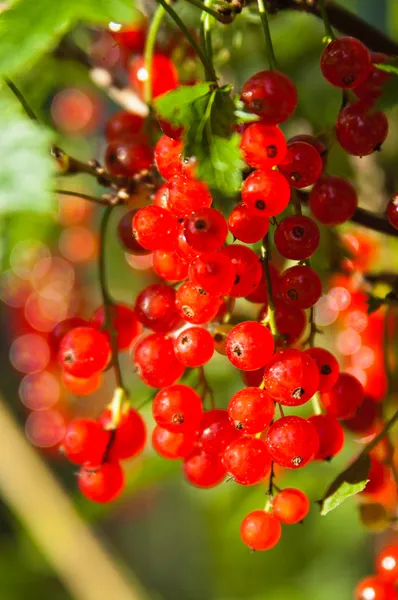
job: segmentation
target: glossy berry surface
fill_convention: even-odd
[[[285,156],[287,149],[287,145],[284,135],[278,127],[259,122],[248,126],[243,133],[240,146],[243,154],[244,160],[251,166],[260,169],[268,169],[281,163]]]
[[[241,390],[232,396],[228,406],[228,415],[231,422],[237,430],[247,434],[254,434],[262,432],[271,422],[274,416],[275,411],[274,402],[265,390],[260,389],[257,387],[248,387]]]
[[[83,378],[88,377],[105,369],[111,357],[111,348],[107,337],[105,334],[93,327],[85,326],[87,327],[78,327],[71,330],[63,337],[59,347],[58,356],[58,360],[64,370],[74,376]]]
[[[184,366],[193,368],[201,366],[207,363],[213,355],[215,345],[214,338],[208,330],[202,327],[189,327],[181,332],[174,341],[174,350],[177,358]]]
[[[123,138],[112,142],[108,146],[105,155],[105,160],[106,166],[111,174],[117,176],[130,177],[142,170],[149,169],[153,162],[153,155],[150,147],[143,143],[138,141],[134,141],[130,139]]]
[[[376,561],[376,570],[378,574],[382,579],[395,583],[398,581],[398,544],[392,543],[381,549],[377,556]]]
[[[339,363],[332,353],[322,348],[314,347],[316,348],[309,348],[306,352],[315,362],[318,368],[319,374],[319,391],[324,392],[329,391],[336,383],[340,373]]]
[[[94,470],[85,469],[81,469],[78,475],[78,483],[80,491],[85,497],[94,502],[103,503],[111,502],[121,495],[125,484],[124,474],[121,466],[117,463],[106,463]]]
[[[142,331],[138,316],[132,308],[122,304],[118,304],[116,305],[112,305],[109,310],[112,323],[117,335],[116,339],[117,346],[120,351],[126,350]],[[102,329],[105,325],[105,312],[104,307],[99,307],[92,316],[91,323],[97,328]]]
[[[194,432],[180,433],[172,432],[157,425],[156,425],[152,434],[152,445],[154,450],[162,457],[172,460],[185,458],[193,452],[196,441],[196,437]]]
[[[380,149],[388,134],[388,121],[385,115],[382,111],[373,110],[367,103],[361,101],[347,106],[340,111],[336,125],[336,136],[339,143],[345,151],[352,155],[361,156],[369,155],[376,150]]]
[[[295,469],[303,467],[313,460],[319,448],[319,439],[316,429],[313,424],[306,419],[296,416],[288,416],[277,420],[270,428],[265,439],[265,443],[273,461],[286,468]]]
[[[344,443],[344,431],[340,423],[332,416],[325,414],[311,416],[308,420],[316,427],[320,442],[319,447],[314,459],[322,460],[329,459],[340,452]]]
[[[368,481],[365,488],[361,493],[367,495],[379,494],[382,490],[388,482],[390,478],[390,470],[387,465],[384,464],[377,459],[371,456],[371,464],[369,472],[367,476]]]
[[[354,416],[356,411],[362,403],[364,396],[364,392],[362,384],[353,375],[346,373],[341,373],[332,389],[321,394],[321,402],[323,407],[329,415],[333,416],[338,419],[348,419]]]
[[[388,80],[390,78],[390,74],[373,66],[382,63],[387,62],[389,57],[385,54],[377,52],[370,52],[372,67],[370,73],[363,82],[354,88],[355,95],[362,100],[373,101],[383,94],[383,86]]]
[[[356,587],[355,592],[355,600],[367,600],[370,598],[373,600],[396,600],[397,594],[395,587],[391,582],[384,580],[377,576],[370,576],[361,580]]]
[[[58,351],[61,342],[64,336],[70,331],[78,327],[85,326],[89,325],[87,321],[79,317],[70,317],[72,318],[65,319],[59,322],[53,330],[50,335],[49,341],[52,351],[56,354]]]
[[[244,519],[241,525],[240,532],[242,541],[250,548],[257,551],[264,550],[268,550],[274,547],[279,541],[281,536],[282,530],[280,522],[276,516],[269,512],[262,510],[257,510],[248,514]]]
[[[327,162],[327,158],[328,150],[325,144],[317,137],[313,135],[309,134],[299,134],[289,139],[288,143],[292,143],[298,141],[307,143],[313,146],[317,151],[322,159],[323,165],[323,169],[325,169]]]
[[[291,525],[301,522],[308,514],[310,507],[310,503],[308,498],[305,493],[298,489],[294,488],[285,488],[276,494],[273,500],[272,506],[273,514],[284,524]]]
[[[139,208],[133,219],[132,227],[134,237],[140,245],[149,250],[173,250],[175,241],[175,236],[177,228],[177,222],[173,217],[169,211],[155,205]]]
[[[111,115],[106,125],[105,132],[105,136],[109,143],[115,141],[122,139],[136,136],[143,128],[144,121],[143,117],[140,116],[127,111],[120,111]]]
[[[289,346],[298,340],[304,332],[307,322],[306,314],[302,309],[286,304],[280,301],[276,305],[274,314],[276,327],[280,336],[282,336],[282,340]],[[263,318],[266,316],[263,312]]]
[[[179,384],[163,388],[155,397],[152,406],[153,417],[158,425],[170,431],[178,433],[185,433],[196,429],[201,421],[203,413],[202,402],[198,394],[191,388],[185,385]]]
[[[302,309],[309,308],[315,304],[319,299],[322,293],[322,285],[318,275],[312,268],[305,266],[298,265],[289,268],[281,274],[279,282],[279,288],[280,298],[288,304]]]
[[[187,322],[198,325],[207,323],[215,317],[218,311],[221,301],[219,297],[209,294],[204,290],[196,286],[190,282],[186,282],[181,285],[176,294],[176,307],[177,311]]]
[[[181,322],[181,318],[178,314],[175,307],[175,301],[176,293],[174,288],[164,284],[153,284],[143,289],[138,296],[135,303],[135,313],[139,321],[146,327],[156,332],[167,332],[172,330]]]
[[[119,240],[126,250],[135,255],[145,255],[150,253],[150,251],[139,244],[135,238],[133,234],[133,230],[132,225],[135,214],[138,212],[138,209],[134,209],[127,212],[120,220],[118,224],[117,232]]]
[[[390,224],[396,229],[398,229],[398,194],[395,194],[389,203],[386,212],[387,218]]]
[[[178,74],[176,68],[168,56],[160,53],[155,53],[153,57],[151,87],[152,85],[152,97],[155,98],[177,87],[179,82]],[[144,56],[138,56],[131,64],[129,75],[131,83],[139,92],[142,97],[144,97],[145,83],[148,78],[148,73],[145,68]]]
[[[98,390],[101,386],[103,381],[102,375],[101,373],[97,373],[87,378],[79,378],[75,377],[69,373],[64,372],[62,376],[62,381],[65,387],[73,394],[80,396],[86,396],[91,394]]]
[[[234,284],[236,276],[236,271],[234,265],[231,260],[226,254],[219,252],[212,252],[208,253],[204,253],[199,256],[190,264],[189,271],[189,277],[191,282],[198,287],[203,289],[210,294],[217,295],[227,295],[231,290]]]
[[[233,244],[225,247],[222,251],[231,259],[236,271],[236,275],[234,284],[229,294],[233,298],[245,297],[252,293],[258,286],[262,277],[262,267],[259,258],[250,248],[237,244]]]
[[[283,160],[278,166],[278,170],[284,175],[291,186],[300,189],[306,187],[315,183],[319,178],[323,170],[323,161],[318,151],[312,145],[302,141],[297,141],[288,143],[287,152]]]
[[[274,238],[275,245],[279,252],[286,258],[294,260],[305,260],[311,256],[315,252],[319,245],[320,237],[320,233],[319,228],[313,220],[303,215],[294,215],[285,218],[279,224],[275,231]]]
[[[113,461],[126,460],[134,457],[141,453],[145,446],[147,435],[145,422],[139,413],[135,409],[131,408],[122,413],[120,420],[115,430],[112,432],[112,414],[111,410],[107,409],[100,415],[99,422],[103,428],[111,432],[112,437],[108,454],[107,459]]]
[[[170,282],[182,281],[188,277],[188,266],[174,251],[158,250],[153,253],[153,269],[158,276]]]
[[[159,388],[173,384],[183,373],[184,367],[178,360],[175,355],[172,340],[161,334],[155,333],[147,336],[138,342],[134,349],[133,356],[133,360],[137,374],[146,384],[152,387]]]
[[[247,244],[251,244],[261,240],[266,234],[269,228],[269,222],[267,217],[260,218],[252,213],[246,206],[245,204],[240,204],[232,210],[229,216],[228,221],[229,230],[235,238]]]
[[[334,39],[327,45],[322,54],[320,64],[323,76],[334,86],[344,88],[351,88],[355,87],[365,80],[371,70],[371,61],[369,52],[364,44],[356,38],[345,36]]]
[[[243,183],[242,188],[242,201],[251,213],[261,218],[275,216],[284,211],[288,204],[290,199],[290,187],[287,180],[282,174],[277,171],[271,170],[257,170],[247,177]]]
[[[213,487],[221,483],[225,478],[227,473],[221,459],[218,455],[210,455],[200,451],[196,451],[185,460],[183,466],[183,471],[185,476],[189,483],[201,488],[208,488]]]
[[[226,409],[213,409],[204,413],[202,420],[198,429],[198,444],[205,453],[213,455],[219,455],[223,453],[230,444],[240,437],[240,433],[234,428],[229,419]]]
[[[155,163],[159,172],[166,180],[171,178],[174,175],[183,171],[182,155],[183,147],[181,142],[164,135],[158,141],[155,146],[154,153]]]
[[[168,185],[168,205],[170,212],[178,218],[183,217],[187,217],[193,212],[201,209],[210,207],[212,203],[212,198],[209,189],[205,182],[194,179],[184,174],[176,174],[170,178]]]
[[[242,485],[254,485],[263,479],[269,474],[271,467],[271,458],[267,450],[265,443],[260,439],[247,436],[242,436],[230,444],[225,451],[223,458],[223,463],[229,475],[233,477],[236,482]]]
[[[305,403],[311,398],[318,389],[319,381],[318,369],[316,364],[306,353],[292,348],[279,351],[266,363],[263,380],[264,384],[264,388],[274,401],[287,406],[297,406]]]
[[[225,242],[228,232],[228,227],[225,219],[222,213],[215,209],[206,207],[196,210],[190,214],[184,225],[184,234],[187,242],[196,252],[212,252],[220,249]]]
[[[274,349],[274,342],[273,337],[269,329],[260,323],[253,321],[245,321],[233,327],[227,336],[226,345],[226,354],[231,363],[236,367],[242,370],[248,371],[255,370],[266,365],[273,355]]]
[[[358,205],[358,201],[356,192],[353,186],[346,180],[337,176],[323,176],[315,185],[309,196],[309,207],[313,216],[323,224],[332,226],[341,224],[348,220],[353,216]]]
[[[297,91],[291,79],[279,71],[274,70],[270,71],[260,71],[249,78],[245,83],[242,88],[240,97],[248,110],[260,116],[265,124],[274,125],[284,122],[294,113],[297,105]]]
[[[109,432],[104,431],[101,425],[92,419],[77,419],[68,424],[63,441],[63,450],[67,458],[74,463],[82,465],[86,464],[95,467],[102,463],[109,440]]]

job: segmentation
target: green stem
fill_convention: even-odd
[[[186,0],[187,2],[196,7],[207,13],[213,17],[218,21],[221,23],[224,23],[223,17],[219,14],[216,10],[212,9],[208,2],[205,0],[205,2],[201,2],[201,0]],[[225,6],[228,6],[228,8],[232,8],[226,3],[225,2]]]
[[[331,26],[329,20],[327,13],[325,2],[325,0],[318,0],[318,2],[319,8],[324,25],[325,29],[326,41],[328,42],[336,38],[335,37],[335,36]]]
[[[152,71],[154,50],[159,29],[166,12],[165,8],[162,6],[158,6],[151,22],[146,40],[144,52],[144,63],[147,76],[144,87],[144,100],[149,106],[152,101]]]
[[[211,23],[212,25],[211,17],[208,10],[205,10],[211,7],[212,0],[205,0],[203,6],[201,17],[200,35],[202,47],[204,48],[208,59],[211,64],[213,64],[213,53],[211,33]]]
[[[261,259],[263,263],[264,273],[266,281],[268,298],[268,313],[266,318],[263,322],[264,325],[269,325],[272,334],[275,339],[278,334],[278,331],[276,326],[275,317],[275,307],[272,283],[269,266],[269,261],[271,257],[271,253],[269,239],[269,233],[263,238],[261,249]]]
[[[5,77],[5,81],[7,85],[16,97],[22,106],[24,110],[27,115],[31,120],[38,121],[37,117],[33,110],[25,98],[22,93],[12,81]]]
[[[264,32],[266,44],[266,48],[269,64],[270,70],[276,69],[277,65],[272,42],[269,25],[267,13],[264,2],[264,0],[257,0],[259,12]]]
[[[211,76],[211,80],[215,82],[218,81],[213,67],[202,50],[199,46],[194,38],[184,23],[179,16],[172,7],[167,4],[166,0],[157,0],[157,2],[163,6],[166,11],[183,33],[194,49],[202,63],[205,70]]]
[[[321,395],[317,391],[311,400],[315,416],[316,415],[321,415],[323,411],[322,410],[322,409],[319,396]]]
[[[105,206],[109,206],[109,202],[107,200],[100,198],[95,197],[87,194],[76,191],[66,190],[55,189],[54,192],[57,194],[75,197],[82,198],[101,205]]]

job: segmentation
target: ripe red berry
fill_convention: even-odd
[[[191,213],[185,222],[183,229],[187,244],[197,252],[212,252],[220,249],[223,245],[226,239],[228,232],[228,227],[225,219],[221,212],[212,208],[201,208]]]
[[[147,29],[145,16],[139,13],[138,20],[131,24],[120,26],[119,23],[116,31],[110,31],[112,36],[119,45],[129,50],[133,53],[142,52],[145,46],[146,34],[146,29]]]
[[[309,196],[309,207],[313,216],[323,224],[333,226],[341,224],[350,219],[354,214],[358,204],[357,194],[353,186],[343,178],[335,176],[323,176],[315,185]]]
[[[217,295],[227,295],[234,284],[236,276],[236,270],[231,260],[226,254],[219,252],[204,253],[199,256],[190,264],[189,271],[189,277],[192,283],[210,294]]]
[[[196,439],[195,433],[192,431],[185,433],[175,433],[156,425],[153,431],[152,438],[152,445],[155,451],[161,456],[168,459],[180,459],[189,456],[194,450]]]
[[[328,351],[322,348],[315,347],[317,348],[309,348],[306,352],[315,362],[318,368],[319,374],[319,386],[318,388],[320,392],[325,392],[330,391],[337,381],[340,373],[339,365],[337,359]]]
[[[268,394],[263,390],[256,387],[248,387],[241,390],[232,396],[228,406],[228,415],[235,428],[247,434],[255,434],[264,431],[273,419],[275,410],[274,402]]]
[[[137,135],[142,129],[144,122],[144,118],[140,116],[127,111],[118,111],[110,116],[107,122],[105,130],[105,136],[108,142],[111,142],[126,138],[131,138]]]
[[[273,70],[271,71],[261,71],[250,77],[242,87],[241,98],[248,110],[260,116],[265,124],[274,125],[286,121],[295,111],[297,104],[297,91],[291,79],[279,71]]]
[[[390,77],[390,74],[377,68],[374,65],[388,61],[388,55],[378,52],[370,53],[372,66],[370,73],[362,83],[354,88],[354,92],[357,97],[362,100],[371,101],[376,100],[384,92],[382,87]]]
[[[160,186],[156,191],[153,197],[153,203],[155,206],[159,206],[161,208],[169,210],[168,199],[169,201],[169,187],[167,182],[160,185]]]
[[[363,401],[357,410],[354,416],[344,421],[344,427],[357,434],[366,436],[374,432],[374,428],[378,414],[378,406],[374,400],[368,396],[365,396]]]
[[[64,336],[70,331],[78,327],[85,326],[89,325],[87,321],[81,318],[77,317],[72,317],[59,322],[53,330],[50,335],[49,342],[51,346],[52,351],[56,354],[58,352],[59,346]]]
[[[291,193],[289,184],[286,178],[278,171],[270,170],[265,171],[257,170],[247,177],[242,186],[242,200],[249,212],[263,218],[277,215],[285,210],[289,202]]]
[[[241,140],[240,146],[246,163],[253,167],[260,169],[267,169],[277,165],[283,160],[287,150],[286,140],[282,132],[278,127],[259,122],[249,125],[244,131]]]
[[[160,53],[155,53],[152,60],[152,75],[151,79],[152,85],[152,97],[155,98],[177,87],[179,83],[178,73],[174,65],[168,56]],[[148,78],[148,73],[145,67],[144,56],[139,56],[132,61],[129,74],[130,81],[142,97],[144,94],[145,82]]]
[[[159,388],[173,384],[183,373],[184,369],[183,365],[178,361],[174,353],[173,344],[172,340],[161,334],[154,333],[139,341],[134,350],[133,359],[138,376],[149,386]]]
[[[241,436],[227,447],[223,456],[223,462],[227,471],[234,479],[238,483],[242,485],[254,485],[266,477],[269,473],[271,469],[271,458],[263,440],[257,438],[246,436]]]
[[[262,274],[262,267],[259,258],[250,248],[237,244],[233,244],[225,247],[222,251],[230,258],[236,270],[236,275],[234,284],[229,294],[232,298],[245,297],[252,293],[258,286],[261,280]]]
[[[226,471],[221,459],[218,455],[210,455],[200,451],[197,451],[184,460],[183,471],[186,478],[191,484],[201,488],[208,488],[213,487],[221,483],[226,478]]]
[[[153,268],[156,274],[168,281],[174,282],[175,281],[182,281],[188,277],[188,266],[174,251],[158,250],[153,253]]]
[[[276,328],[280,336],[282,336],[284,343],[289,346],[296,342],[301,336],[307,324],[306,314],[302,309],[285,304],[284,302],[278,301],[275,308],[274,316]],[[260,314],[260,321],[267,315],[265,314]]]
[[[134,457],[141,453],[145,446],[147,435],[145,422],[139,413],[135,409],[131,408],[122,412],[120,421],[116,429],[112,431],[112,411],[107,409],[99,416],[99,422],[103,428],[111,430],[111,440],[107,459],[111,461],[116,461],[129,459]]]
[[[315,426],[320,440],[319,448],[314,459],[322,460],[329,459],[338,454],[342,449],[344,442],[344,431],[340,423],[333,417],[327,414],[312,415],[308,420]]]
[[[344,36],[332,40],[325,48],[322,54],[320,64],[323,75],[332,85],[343,88],[351,88],[355,87],[365,80],[369,74],[371,69],[371,62],[369,52],[364,44],[357,39],[352,37]]]
[[[388,121],[385,114],[381,111],[375,111],[366,103],[361,100],[355,103],[347,106],[340,111],[336,125],[336,136],[339,143],[345,151],[352,155],[363,156],[370,154],[374,151],[380,149],[388,134]]]
[[[69,373],[65,372],[62,375],[62,381],[67,390],[73,394],[79,396],[86,396],[91,394],[98,390],[101,387],[103,379],[101,373],[97,373],[87,378],[79,378],[75,377]]]
[[[152,151],[148,145],[141,142],[130,139],[122,138],[112,142],[107,147],[105,155],[105,163],[108,170],[112,175],[116,176],[131,177],[143,170],[149,169],[153,162],[153,155]]]
[[[300,189],[311,185],[317,181],[321,175],[323,168],[323,163],[318,151],[312,145],[302,141],[297,141],[293,142],[289,142],[286,155],[282,162],[278,166],[279,171],[284,175],[289,183],[292,187]]]
[[[67,427],[63,441],[63,450],[66,456],[70,461],[81,465],[85,464],[96,467],[102,463],[110,436],[109,432],[106,432],[99,423],[91,419],[74,419]]]
[[[272,506],[273,513],[282,523],[290,525],[301,522],[307,515],[310,508],[310,504],[308,498],[305,493],[298,489],[294,488],[285,488],[275,495]]]
[[[202,400],[195,390],[186,385],[178,384],[163,388],[154,398],[152,407],[153,417],[158,425],[170,431],[177,433],[184,433],[196,430],[202,418],[203,413]]]
[[[94,470],[81,469],[78,475],[78,483],[81,493],[90,500],[100,503],[105,503],[113,501],[122,493],[125,483],[124,473],[121,467],[118,463],[106,463]]]
[[[256,303],[268,303],[268,299],[267,282],[265,274],[264,269],[262,269],[262,276],[259,284],[255,290],[247,296],[246,295],[246,300]],[[275,297],[278,295],[279,283],[279,279],[280,273],[276,266],[270,261],[268,264],[273,294]]]
[[[183,173],[179,173],[171,177],[168,184],[168,207],[172,214],[178,218],[183,217],[187,217],[193,212],[201,209],[210,207],[212,203],[212,199],[210,192],[206,183],[192,178]]]
[[[306,419],[296,416],[288,416],[277,420],[270,428],[265,439],[265,443],[273,461],[286,468],[295,469],[303,467],[313,460],[318,450],[319,444],[319,439],[316,429],[312,423]]]
[[[322,285],[318,275],[312,268],[305,266],[298,265],[289,268],[281,274],[279,282],[279,293],[281,300],[288,304],[302,309],[309,308],[315,304],[319,299],[322,293]]]
[[[175,307],[175,300],[176,294],[175,289],[165,284],[152,284],[143,289],[137,297],[135,305],[135,312],[138,319],[144,326],[157,332],[167,332],[176,328],[181,322],[181,318],[178,314]]]
[[[262,382],[263,378],[264,368],[261,368],[254,371],[240,371],[240,375],[245,385],[249,387],[259,387]]]
[[[313,146],[317,150],[319,154],[322,159],[323,165],[323,169],[325,169],[327,162],[327,156],[328,150],[325,144],[318,138],[312,135],[308,134],[299,134],[290,138],[288,143],[299,142],[305,142]]]
[[[231,363],[236,367],[242,370],[248,371],[255,370],[267,364],[273,355],[274,349],[274,342],[273,337],[269,329],[260,323],[253,321],[245,321],[234,326],[227,336],[226,345],[226,354]]]
[[[213,409],[204,413],[203,417],[198,430],[198,443],[203,451],[208,454],[215,455],[221,455],[231,443],[240,437],[240,433],[232,426],[228,417],[228,412],[224,409]]]
[[[353,376],[347,373],[340,373],[336,383],[330,391],[321,394],[321,402],[323,407],[329,415],[333,416],[338,419],[348,419],[354,416],[356,411],[363,401],[364,393],[362,384]]]
[[[250,244],[254,243],[262,239],[268,231],[269,227],[269,223],[268,218],[260,218],[249,210],[247,208],[245,204],[240,204],[232,210],[229,216],[228,221],[229,230],[236,239],[245,243]]]
[[[320,233],[319,228],[313,220],[305,216],[299,215],[293,215],[285,218],[281,221],[275,231],[274,238],[275,245],[279,252],[286,258],[293,260],[305,260],[311,256],[315,252],[319,245],[320,237]]]
[[[361,492],[362,494],[371,495],[379,493],[385,486],[388,482],[390,480],[391,474],[390,468],[372,456],[371,457],[371,464],[369,472],[367,477],[368,481],[364,490]]]
[[[175,140],[180,140],[182,136],[184,129],[183,127],[176,126],[167,121],[166,121],[158,116],[157,118],[159,126],[164,134],[169,137]]]
[[[117,334],[116,342],[119,350],[126,350],[131,344],[142,332],[142,327],[139,322],[136,312],[131,308],[122,304],[118,304],[110,306],[110,313],[112,324]],[[103,306],[100,306],[94,313],[91,320],[92,325],[99,329],[105,326],[105,311]],[[106,333],[109,336],[108,330]]]
[[[192,368],[201,366],[207,363],[213,355],[215,343],[213,337],[210,332],[202,327],[190,327],[183,330],[174,341],[174,350],[177,358],[184,366]]]
[[[387,211],[386,212],[389,223],[396,229],[398,229],[398,194],[395,194],[389,203],[387,207]]]
[[[389,581],[392,583],[396,583],[398,580],[398,544],[390,544],[383,548],[378,554],[376,560],[376,570],[379,576],[385,581]]]
[[[162,208],[155,205],[140,208],[134,216],[132,226],[133,230],[133,234],[138,243],[149,250],[173,250],[177,228],[177,222],[168,210]]]
[[[88,326],[84,327],[77,327],[71,330],[63,337],[59,347],[58,356],[58,360],[65,371],[76,377],[86,378],[105,369],[111,357],[111,348],[107,337],[105,334],[93,327]]]
[[[186,282],[181,285],[176,294],[176,308],[181,317],[190,323],[198,325],[207,323],[216,317],[221,302],[219,297],[209,294],[204,290],[195,286],[190,282]]]
[[[318,369],[316,363],[304,352],[291,348],[282,350],[276,353],[266,364],[264,372],[264,388],[273,400],[287,406],[297,406],[305,403],[311,398],[318,389],[319,381]]]
[[[274,547],[279,541],[281,536],[282,530],[280,522],[272,513],[261,510],[256,510],[247,515],[242,522],[240,530],[241,539],[248,547],[255,551],[268,550]]]
[[[181,173],[183,169],[182,162],[182,155],[183,147],[181,142],[163,135],[158,141],[155,146],[154,152],[155,164],[160,174],[167,180],[177,173]]]
[[[145,248],[138,243],[133,234],[133,230],[132,225],[134,216],[138,211],[138,209],[134,209],[127,212],[119,221],[117,231],[118,237],[122,245],[131,253],[135,255],[145,255],[151,252]]]
[[[385,581],[378,576],[368,576],[360,581],[356,587],[355,592],[355,600],[396,600],[397,596],[395,587],[390,581]]]

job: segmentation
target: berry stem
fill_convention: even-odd
[[[105,206],[109,206],[110,203],[108,199],[95,197],[87,194],[76,191],[55,189],[54,192],[57,194],[75,197],[82,198],[95,203]]]
[[[200,393],[203,401],[208,397],[211,409],[215,408],[214,392],[212,388],[208,382],[203,366],[198,367],[198,377],[197,388],[201,389]]]
[[[324,24],[325,30],[325,38],[322,40],[326,43],[328,43],[332,40],[335,39],[335,36],[331,26],[330,23],[325,4],[325,0],[318,0],[318,4],[322,19]]]
[[[20,103],[28,117],[34,121],[39,121],[35,113],[30,105],[22,93],[19,89],[14,83],[14,82],[7,78],[4,79],[7,85]]]
[[[200,32],[201,43],[203,47],[208,58],[209,62],[213,63],[213,52],[211,32],[211,27],[212,21],[208,10],[211,6],[212,0],[204,0],[203,8],[200,21],[201,21]]]
[[[113,397],[110,405],[110,409],[112,414],[111,420],[112,428],[116,429],[120,423],[121,418],[122,414],[123,405],[126,399],[126,395],[125,390],[121,387],[116,387],[114,391]]]
[[[218,21],[222,23],[226,23],[223,18],[216,10],[212,9],[210,5],[212,3],[207,0],[204,3],[199,0],[185,0],[190,4],[200,9],[209,15],[213,17]],[[231,8],[231,7],[228,3],[220,2],[219,4],[226,7]]]
[[[272,283],[269,266],[269,261],[271,257],[271,253],[269,239],[269,232],[263,239],[262,241],[261,252],[261,258],[263,265],[267,288],[268,298],[268,313],[266,318],[263,323],[265,325],[269,324],[271,332],[275,338],[278,334],[278,333],[275,321],[275,306],[272,285]]]
[[[315,416],[316,415],[320,415],[323,413],[320,401],[320,393],[318,392],[316,392],[312,398],[311,400]]]
[[[166,9],[162,6],[158,6],[152,19],[148,32],[145,45],[144,54],[144,63],[147,74],[147,78],[144,85],[144,100],[147,105],[150,105],[152,101],[152,71],[154,50],[159,29],[163,19],[166,14]]]
[[[363,450],[359,456],[365,455],[370,453],[377,445],[388,433],[390,430],[398,420],[398,409],[389,420],[385,424],[383,428]]]
[[[257,0],[259,12],[264,32],[266,44],[266,50],[268,58],[269,66],[270,70],[276,69],[276,58],[274,52],[270,31],[267,13],[265,6],[264,0]]]
[[[217,81],[217,77],[213,67],[204,53],[194,38],[189,30],[179,16],[172,7],[167,4],[166,0],[157,0],[157,2],[163,6],[166,11],[175,23],[183,33],[194,49],[202,63],[206,73],[210,76],[211,80],[215,82]]]
[[[271,464],[271,468],[269,480],[268,492],[268,496],[271,497],[273,496],[274,486],[275,469],[274,468],[274,461],[272,461]]]

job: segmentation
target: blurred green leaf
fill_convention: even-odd
[[[368,481],[368,476],[370,468],[370,459],[367,453],[358,457],[357,460],[335,479],[326,492],[321,501],[321,515],[324,516],[339,506],[346,499],[362,491],[365,487]]]
[[[382,93],[377,102],[377,108],[381,110],[386,110],[395,106],[398,104],[398,77],[390,77],[385,83],[382,87]]]
[[[384,63],[380,63],[373,65],[377,68],[388,73],[392,73],[393,74],[398,75],[398,60],[394,58]]]
[[[163,118],[173,124],[183,126],[191,125],[191,119],[194,108],[193,103],[209,94],[214,83],[204,82],[191,86],[182,86],[161,96],[154,101],[156,112]]]

